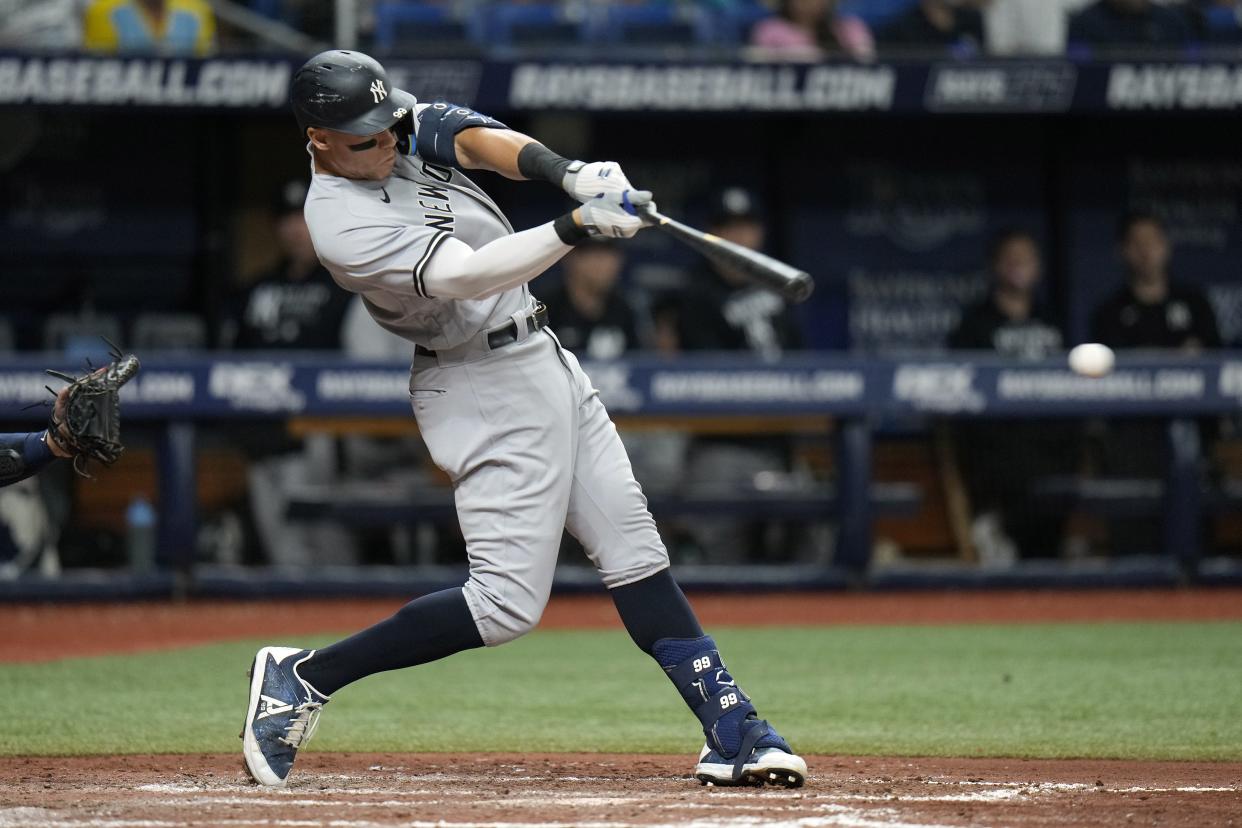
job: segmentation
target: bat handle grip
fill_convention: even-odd
[[[662,223],[667,220],[656,208],[654,202],[649,202],[639,205],[635,208],[645,225],[652,226]]]

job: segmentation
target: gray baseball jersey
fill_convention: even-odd
[[[410,157],[400,157],[384,181],[360,181],[315,173],[304,209],[318,255],[340,286],[361,295],[369,312],[382,327],[439,354],[414,356],[411,372],[411,398],[420,431],[434,461],[450,476],[471,571],[463,592],[484,643],[497,646],[534,628],[549,596],[563,529],[578,537],[607,587],[616,587],[646,578],[668,566],[668,557],[615,428],[584,371],[548,329],[532,332],[518,325],[516,342],[460,360],[448,359],[445,352],[518,318],[534,304],[525,284],[480,300],[448,300],[427,295],[423,273],[445,239],[454,238],[475,249],[514,231],[490,198],[462,174]]]
[[[346,290],[359,294],[377,323],[399,336],[432,349],[447,349],[460,345],[485,329],[495,327],[532,303],[526,285],[480,300],[442,300],[429,297],[422,282],[423,272],[438,246],[448,237],[454,237],[475,249],[514,230],[494,202],[461,172],[427,163],[417,156],[401,156],[385,181],[354,180],[326,174],[313,174],[305,207],[305,215],[316,251],[335,281]]]

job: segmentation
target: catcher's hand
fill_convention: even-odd
[[[92,458],[105,465],[113,464],[125,450],[120,440],[120,416],[119,389],[138,372],[140,366],[136,355],[123,355],[113,346],[113,362],[78,378],[49,369],[47,373],[65,380],[70,384],[57,393],[47,432],[47,442],[53,453],[63,457],[72,457],[75,470],[83,476],[90,476],[86,471],[86,462]]]

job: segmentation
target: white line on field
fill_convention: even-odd
[[[724,826],[767,828],[946,828],[946,826],[921,823],[909,823],[880,812],[868,814],[848,809],[828,816],[805,817],[773,822],[767,819],[745,817],[722,820],[718,818],[686,822],[650,824],[613,822],[498,822],[414,821],[397,823],[336,819],[327,820],[269,819],[207,819],[211,825],[246,826],[276,826],[280,828],[395,828],[492,828],[633,828],[637,825],[647,828],[718,828]],[[12,809],[25,811],[14,820],[0,812],[0,825],[4,828],[177,828],[200,823],[200,820],[176,821],[133,819],[61,819],[47,816],[43,809]]]
[[[1030,789],[1034,791],[1064,791],[1069,792],[1096,791],[1114,793],[1167,793],[1240,792],[1242,788],[1236,786],[1216,787],[1191,786],[1165,787],[1134,786],[1122,788],[1114,788],[1084,783],[1037,781],[1022,782],[1004,781],[924,779],[921,783],[911,780],[904,780],[911,784],[919,784],[953,786],[988,786],[998,788]],[[876,784],[892,784],[883,780],[868,780]]]
[[[301,779],[291,787],[261,789],[249,783],[237,783],[229,781],[199,784],[147,784],[135,786],[131,790],[146,792],[192,794],[245,790],[260,791],[269,795],[292,797],[318,795],[357,795],[410,796],[443,795],[445,789],[417,788],[400,790],[389,788],[346,788],[340,787],[324,788],[314,787],[313,780]],[[490,792],[458,788],[452,788],[453,796],[486,795]],[[90,790],[110,790],[106,787],[98,786]]]

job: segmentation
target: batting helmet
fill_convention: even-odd
[[[418,103],[416,97],[392,86],[382,65],[364,53],[342,50],[329,50],[312,57],[292,76],[291,101],[295,116],[304,134],[308,127],[320,127],[355,135],[371,135],[392,127]]]

